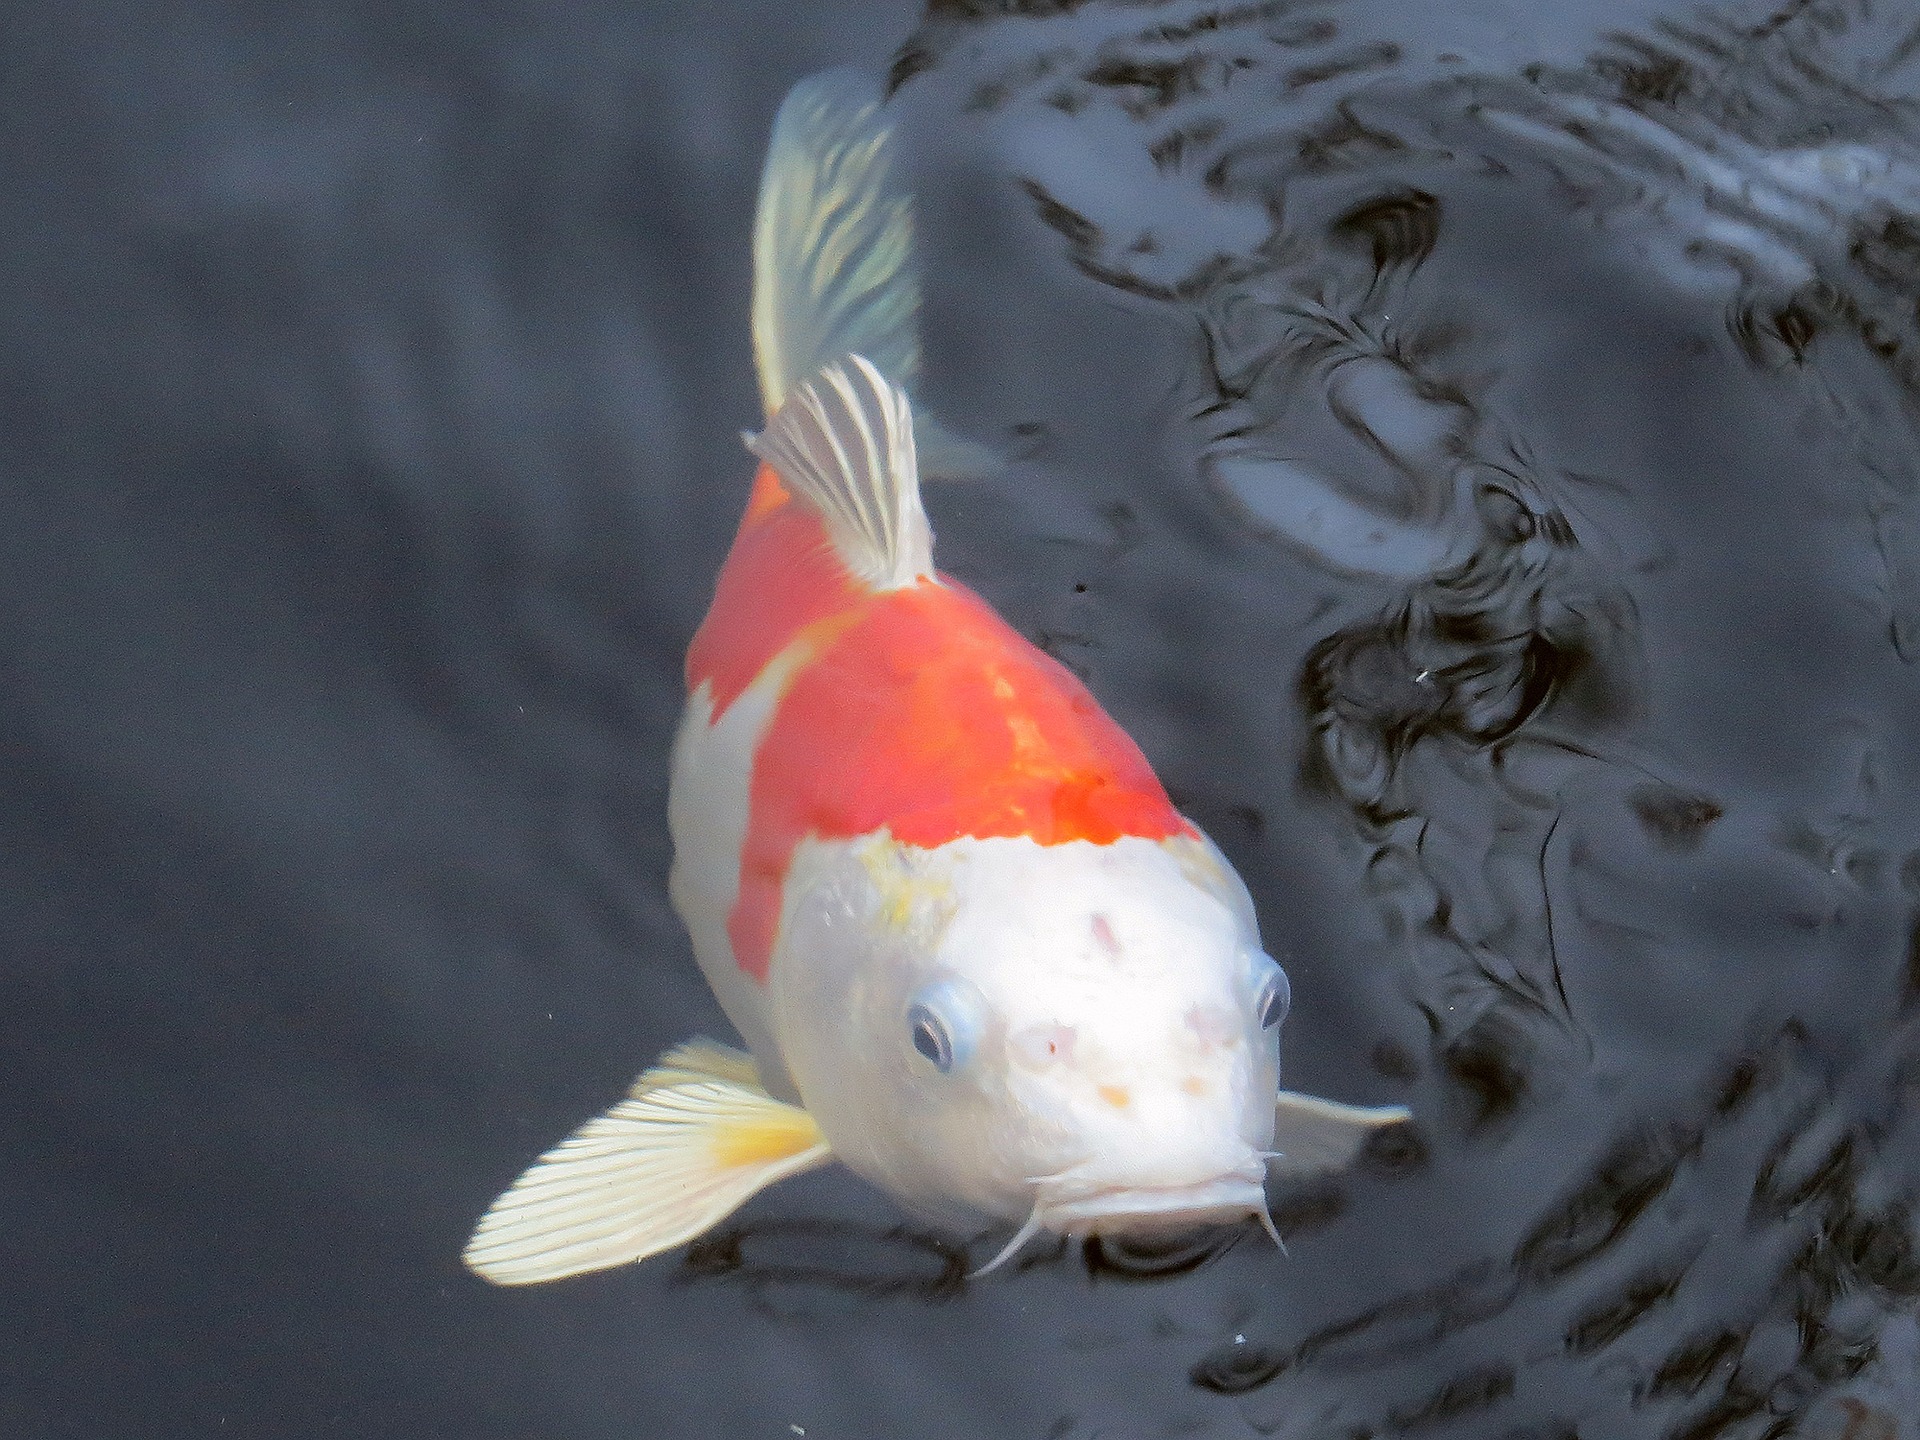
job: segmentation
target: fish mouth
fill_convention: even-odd
[[[1035,1215],[1044,1229],[1067,1235],[1114,1234],[1186,1229],[1219,1224],[1232,1224],[1267,1212],[1264,1188],[1260,1182],[1236,1175],[1186,1185],[1112,1187],[1053,1201],[1043,1200]]]
[[[1066,1173],[1033,1182],[1043,1188],[1029,1218],[999,1253],[969,1278],[988,1274],[1010,1260],[1033,1235],[1045,1230],[1071,1237],[1129,1235],[1187,1231],[1214,1225],[1232,1225],[1253,1216],[1284,1253],[1285,1247],[1266,1206],[1263,1157],[1204,1181],[1173,1185],[1096,1185]]]

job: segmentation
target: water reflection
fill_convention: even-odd
[[[1468,1358],[1475,1352],[1523,1356],[1534,1400],[1555,1393],[1552,1372],[1574,1370],[1583,1380],[1558,1392],[1578,1396],[1587,1415],[1634,1414],[1644,1433],[1694,1437],[1742,1432],[1738,1423],[1757,1417],[1784,1434],[1813,1416],[1833,1389],[1873,1369],[1899,1377],[1920,1287],[1907,1201],[1885,1195],[1886,1173],[1866,1178],[1891,1137],[1871,1122],[1847,1122],[1808,1068],[1805,1035],[1790,1026],[1733,1064],[1705,1094],[1659,1122],[1643,1121],[1608,1147],[1582,1182],[1542,1212],[1510,1255],[1473,1261],[1435,1283],[1395,1297],[1289,1342],[1242,1336],[1200,1357],[1190,1372],[1192,1384],[1223,1395],[1244,1395],[1311,1367],[1344,1372],[1392,1370],[1414,1355],[1450,1354],[1461,1367],[1434,1393],[1346,1412],[1397,1434],[1464,1413],[1499,1408],[1503,1435],[1571,1421],[1535,1414],[1516,1416],[1514,1363]],[[1717,1188],[1730,1173],[1755,1173],[1743,1215],[1737,1187]],[[1539,1343],[1543,1312],[1557,1315],[1558,1344]],[[1862,1400],[1846,1400],[1840,1410],[1856,1418],[1881,1413]],[[1370,1390],[1399,1388],[1377,1374]],[[1256,1422],[1262,1433],[1296,1433]]]
[[[895,1226],[878,1231],[840,1220],[794,1218],[725,1227],[691,1244],[682,1263],[682,1276],[689,1282],[723,1281],[744,1286],[764,1304],[770,1292],[803,1291],[835,1294],[867,1300],[906,1298],[928,1301],[949,1300],[961,1291],[969,1268],[966,1252],[941,1234]]]
[[[1401,934],[1423,935],[1417,960],[1430,974],[1425,1006],[1449,1037],[1469,1027],[1495,995],[1570,1027],[1573,1021],[1554,947],[1544,870],[1560,812],[1541,770],[1593,759],[1592,737],[1638,709],[1637,633],[1632,599],[1588,558],[1566,509],[1549,498],[1550,478],[1529,473],[1520,448],[1459,384],[1432,373],[1452,336],[1385,332],[1385,317],[1337,319],[1318,303],[1266,302],[1252,322],[1241,289],[1205,349],[1218,400],[1201,411],[1207,421],[1231,414],[1238,423],[1210,447],[1207,464],[1216,489],[1326,567],[1400,583],[1387,606],[1322,638],[1308,652],[1297,684],[1312,737],[1302,767],[1311,785],[1349,808],[1371,847],[1370,873]],[[1365,290],[1369,305],[1393,304],[1390,268],[1413,265],[1437,235],[1436,207],[1367,206],[1385,227],[1372,247],[1377,282]],[[1495,806],[1455,804],[1462,786]],[[1332,287],[1294,278],[1296,295]],[[1345,478],[1327,468],[1349,459]]]

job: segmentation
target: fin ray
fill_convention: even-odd
[[[752,1058],[742,1051],[702,1038],[696,1038],[677,1045],[663,1054],[657,1063],[641,1075],[629,1093],[636,1096],[648,1088],[680,1079],[704,1077],[749,1087],[760,1087],[759,1072]]]
[[[840,559],[851,572],[876,589],[901,589],[933,576],[932,535],[921,500],[909,397],[865,356],[855,354],[824,367],[788,395],[786,403],[761,435],[748,438],[749,449],[776,469],[784,483],[820,515]]]
[[[469,1268],[495,1284],[534,1283],[646,1258],[696,1237],[769,1184],[828,1161],[828,1145],[805,1110],[773,1099],[759,1086],[751,1059],[709,1041],[678,1046],[636,1081],[627,1097],[542,1156],[486,1211],[462,1257]]]

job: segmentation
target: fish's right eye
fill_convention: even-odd
[[[947,974],[924,986],[914,995],[904,1014],[909,1039],[915,1051],[943,1075],[965,1064],[975,1048],[987,1018],[987,1002],[975,986],[959,975]]]
[[[954,1052],[952,1038],[944,1022],[931,1008],[923,1004],[915,1004],[909,1008],[907,1016],[913,1047],[942,1073],[950,1072],[954,1061]]]

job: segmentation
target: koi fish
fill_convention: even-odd
[[[934,1222],[1017,1226],[991,1270],[1040,1230],[1078,1236],[1258,1220],[1273,1234],[1263,1186],[1270,1167],[1302,1172],[1348,1164],[1370,1131],[1408,1118],[1400,1105],[1368,1110],[1278,1090],[1279,1030],[1290,1006],[1288,976],[1263,950],[1248,891],[1218,848],[1173,806],[1143,754],[1072,674],[1017,633],[981,597],[936,570],[919,474],[964,447],[914,412],[908,393],[920,366],[911,209],[890,176],[890,131],[861,82],[838,72],[800,83],[777,114],[756,221],[753,335],[767,427],[747,442],[760,461],[737,535],[686,661],[688,700],[671,760],[671,892],[705,977],[750,1054],[698,1039],[671,1050],[613,1107],[543,1156],[487,1210],[463,1255],[470,1269],[500,1285],[543,1281],[653,1256],[702,1234],[774,1182],[837,1160]]]

